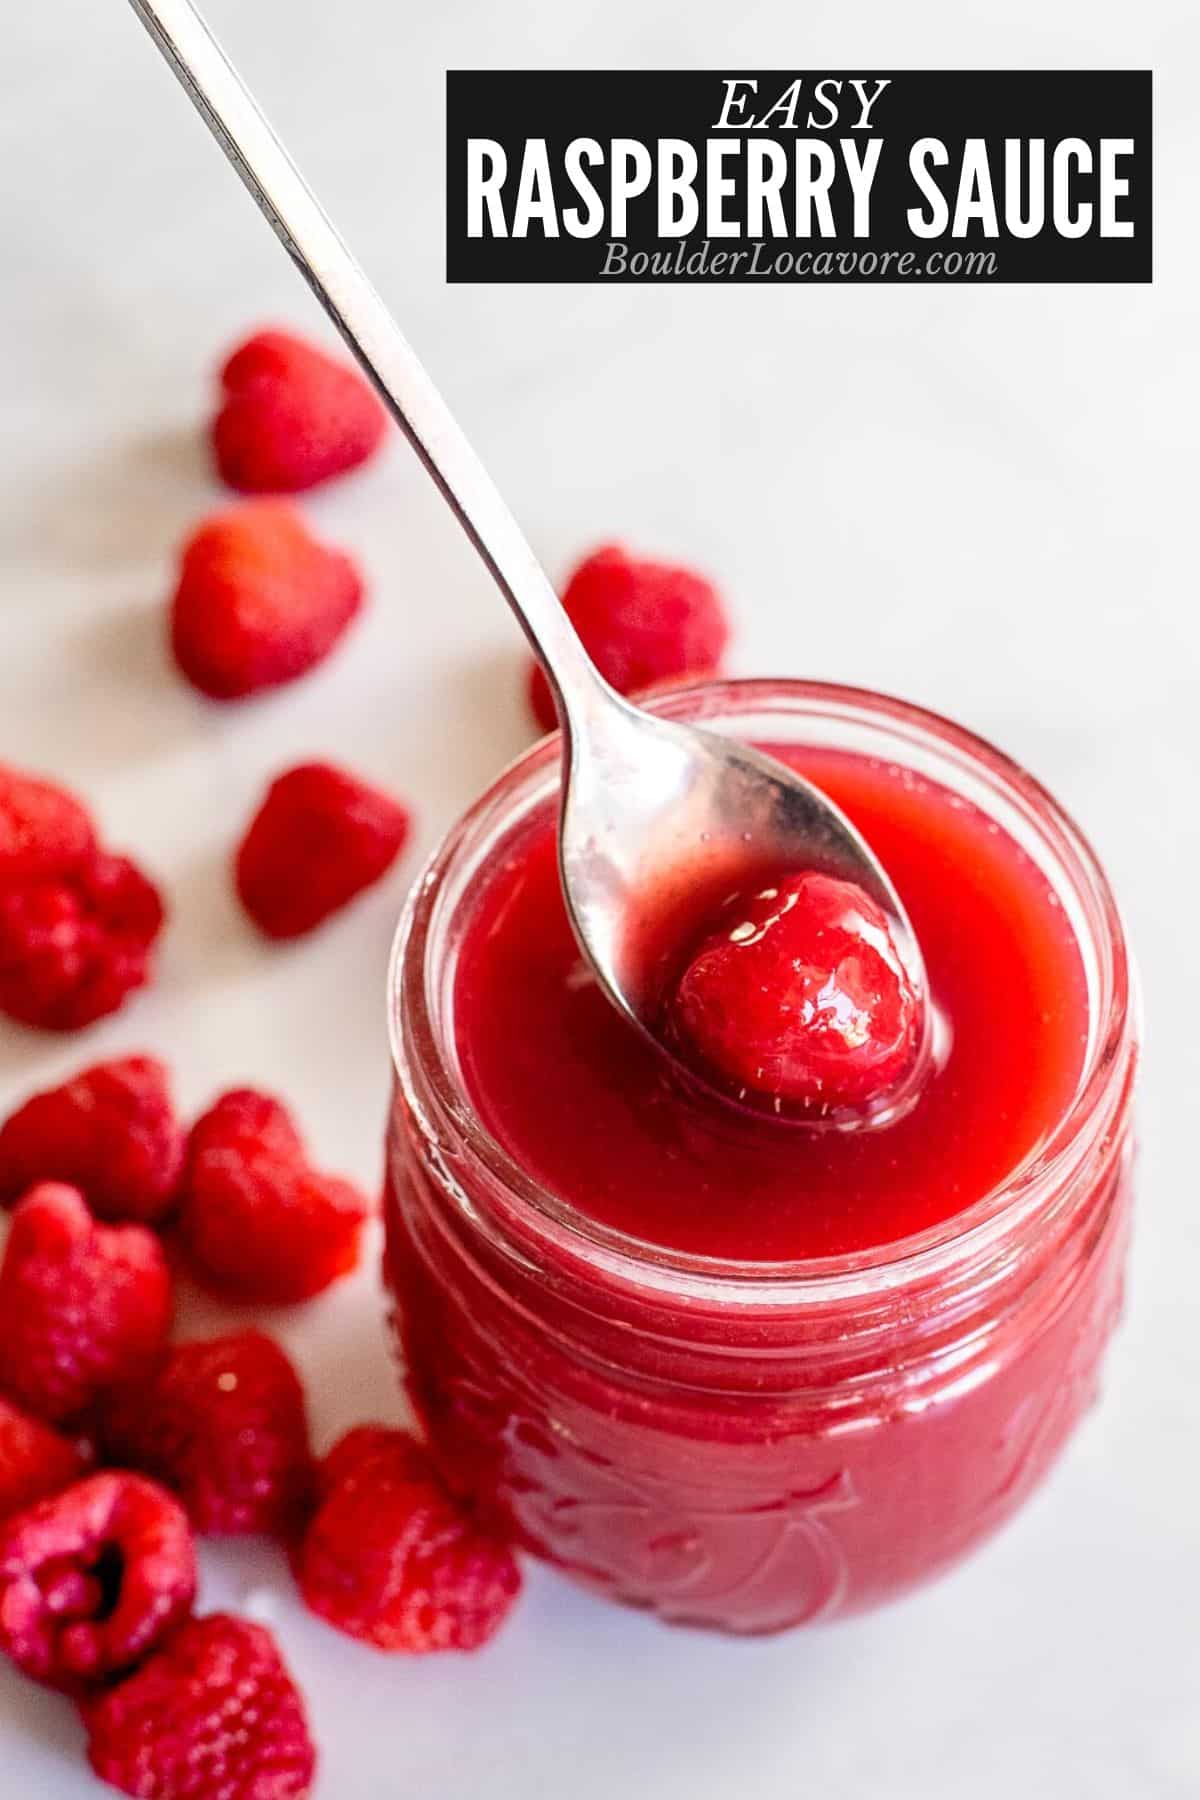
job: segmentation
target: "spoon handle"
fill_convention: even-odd
[[[130,0],[133,7],[301,273],[396,420],[504,594],[544,668],[563,714],[564,699],[595,703],[603,684],[521,529],[411,347],[190,0]]]

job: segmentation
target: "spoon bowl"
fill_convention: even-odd
[[[920,947],[896,888],[856,827],[823,792],[783,762],[713,731],[661,716],[618,696],[596,676],[597,688],[566,699],[559,860],[568,916],[585,956],[610,1001],[660,1052],[678,1061],[663,1033],[664,984],[686,928],[711,914],[730,891],[759,879],[812,869],[858,885],[883,909],[898,953],[917,995],[927,993]],[[926,1017],[925,1043],[901,1089],[870,1110],[870,1122],[882,1123],[904,1109],[927,1063],[933,1019]],[[707,1081],[689,1063],[685,1074],[730,1104],[782,1116],[766,1097],[734,1096]],[[835,1117],[815,1122],[844,1127],[851,1120]]]

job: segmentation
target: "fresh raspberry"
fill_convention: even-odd
[[[631,694],[658,683],[706,676],[717,672],[730,634],[724,605],[716,589],[706,579],[685,568],[633,559],[620,546],[606,546],[587,557],[573,572],[562,597],[564,607],[601,674],[622,694]],[[558,723],[552,696],[541,668],[534,663],[530,675],[530,701],[536,720],[547,731]]]
[[[0,1520],[68,1486],[84,1472],[85,1460],[79,1447],[39,1420],[31,1417],[0,1396]]]
[[[522,1583],[511,1550],[482,1527],[444,1485],[423,1448],[408,1433],[362,1426],[335,1445],[319,1475],[320,1503],[296,1556],[297,1579],[307,1606],[343,1632],[385,1651],[419,1653],[442,1650],[474,1650],[490,1639],[506,1617]]]
[[[190,1612],[196,1589],[196,1565],[187,1515],[175,1499],[152,1482],[125,1472],[102,1472],[0,1523],[0,1647],[24,1673],[39,1681],[68,1688],[105,1679],[134,1666]]]
[[[887,1092],[915,1055],[920,1002],[897,952],[885,912],[857,885],[809,871],[732,896],[689,960],[670,1006],[673,1030],[702,1066],[744,1097],[748,1092],[826,1112],[867,1102]]]
[[[95,1222],[77,1189],[49,1182],[35,1187],[15,1209],[0,1271],[0,1386],[33,1414],[55,1421],[82,1411],[104,1388],[145,1377],[163,1347],[171,1320],[171,1282],[162,1248],[154,1233],[138,1225],[106,1226]]]
[[[246,1300],[287,1304],[309,1298],[355,1267],[368,1207],[362,1195],[349,1182],[316,1172],[307,1162],[304,1144],[287,1110],[277,1100],[250,1090],[234,1090],[217,1101],[192,1129],[184,1175],[181,1219],[182,1235],[198,1273],[220,1291]]]
[[[165,919],[160,893],[129,859],[98,853],[71,873],[0,889],[0,1008],[18,1021],[52,1030],[76,1030],[117,1009],[131,991],[146,983],[150,974],[150,952]]]
[[[91,860],[96,846],[94,825],[85,807],[67,791],[42,779],[0,764],[0,890],[70,875]]]
[[[236,888],[247,912],[267,937],[290,938],[307,933],[384,875],[404,846],[409,830],[409,815],[405,808],[385,793],[328,764],[313,763],[296,766],[272,783],[240,846],[236,861]]]
[[[227,701],[293,681],[323,661],[362,608],[363,584],[355,564],[346,555],[325,546],[310,534],[300,516],[286,503],[259,501],[215,514],[202,523],[185,546],[171,614],[172,649],[181,672],[205,695]]]
[[[213,440],[219,472],[230,486],[249,493],[289,493],[302,491],[365,462],[382,442],[387,416],[371,388],[354,368],[285,331],[267,330],[253,335],[230,356],[220,375],[225,399],[213,425]]]
[[[62,1085],[31,1097],[0,1128],[0,1201],[13,1202],[40,1180],[67,1182],[82,1191],[94,1215],[105,1221],[159,1222],[171,1208],[182,1169],[185,1138],[175,1115],[165,1065],[149,1056],[133,1056],[92,1065]]]
[[[296,1521],[307,1497],[311,1470],[304,1396],[298,1377],[283,1350],[256,1329],[173,1347],[152,1381],[112,1394],[102,1408],[102,1436],[108,1460],[151,1474],[180,1496],[198,1533],[223,1536],[257,1533],[284,1535]]]
[[[138,1800],[302,1800],[310,1791],[317,1764],[303,1703],[270,1631],[230,1615],[216,1614],[188,1621],[140,1670],[84,1707],[89,1761],[97,1776]]]

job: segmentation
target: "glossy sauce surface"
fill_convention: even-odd
[[[552,820],[548,816],[510,844],[482,881],[459,954],[454,993],[456,1038],[466,1087],[485,1126],[519,1163],[561,1199],[609,1227],[654,1244],[738,1261],[798,1260],[865,1250],[937,1225],[978,1201],[1032,1153],[1061,1119],[1078,1084],[1087,1038],[1087,982],[1074,934],[1045,877],[1014,840],[970,804],[905,769],[846,754],[790,748],[774,750],[830,793],[857,824],[892,875],[922,944],[933,997],[950,1025],[950,1052],[909,1116],[885,1128],[846,1134],[736,1120],[720,1107],[684,1097],[665,1079],[660,1061],[616,1015],[590,979],[571,934],[559,890]]]

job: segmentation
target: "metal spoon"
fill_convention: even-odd
[[[660,1033],[661,999],[645,926],[672,895],[736,884],[736,872],[819,868],[858,883],[888,913],[898,950],[921,996],[926,994],[922,958],[910,922],[888,875],[852,824],[818,789],[775,760],[706,730],[657,717],[619,696],[597,672],[530,546],[429,377],[190,0],[130,0],[133,6],[307,282],[427,468],[512,608],[550,681],[562,726],[563,758],[560,863],[565,902],[581,949],[610,1001],[667,1055]]]

